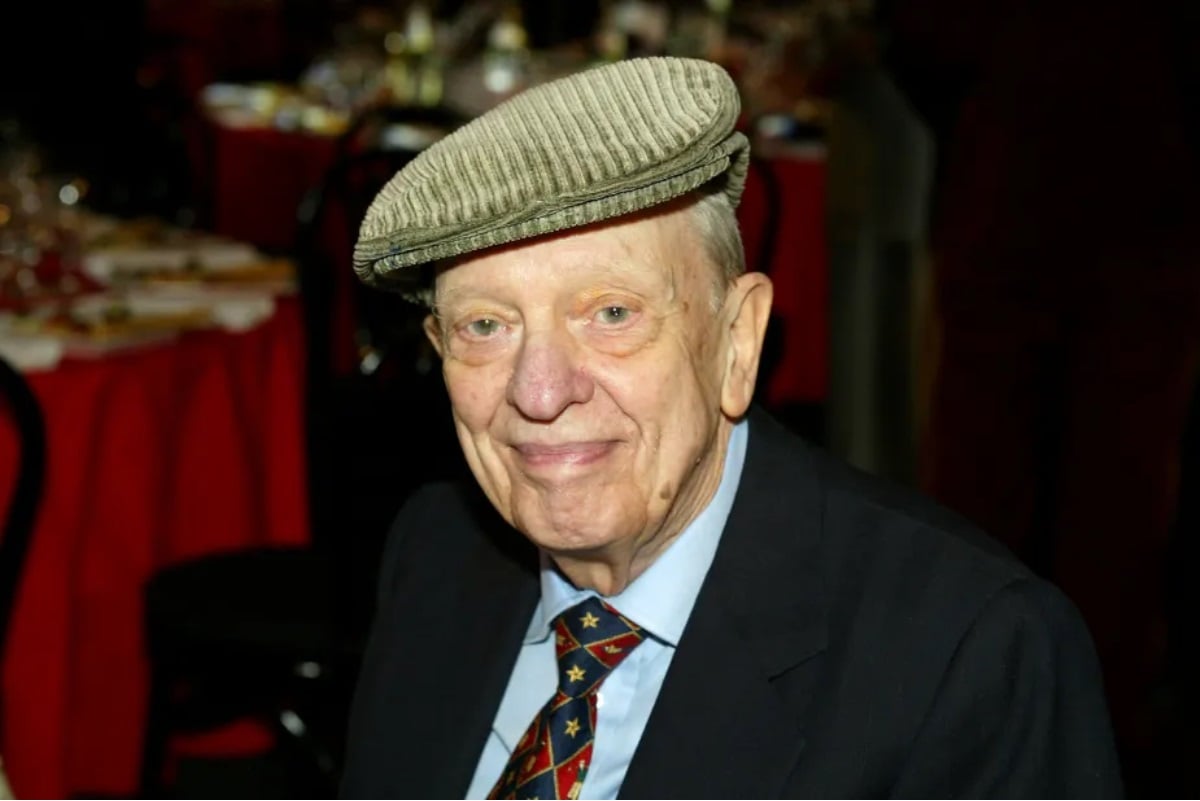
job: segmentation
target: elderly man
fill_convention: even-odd
[[[989,540],[937,507],[840,466],[793,436],[751,405],[761,345],[773,294],[767,276],[745,272],[734,212],[747,169],[747,140],[735,130],[738,96],[729,76],[713,64],[679,59],[638,59],[593,69],[521,94],[427,150],[381,191],[363,224],[355,259],[362,279],[429,302],[428,335],[441,356],[459,440],[479,487],[430,486],[401,511],[382,565],[378,615],[353,710],[343,793],[352,797],[659,798],[853,796],[1108,796],[1120,790],[1100,683],[1087,633],[1072,606]]]

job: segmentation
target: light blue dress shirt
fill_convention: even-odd
[[[712,562],[740,480],[748,436],[745,420],[734,426],[726,455],[721,483],[709,504],[655,562],[622,592],[605,600],[622,614],[643,628],[650,635],[604,680],[597,698],[598,711],[592,762],[582,785],[581,799],[616,799],[702,584]],[[506,765],[513,748],[557,686],[557,668],[551,625],[556,616],[596,592],[577,589],[562,576],[543,553],[540,577],[541,595],[466,797],[470,799],[485,799]]]

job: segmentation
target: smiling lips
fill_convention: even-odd
[[[609,454],[614,448],[617,442],[610,440],[549,444],[527,443],[517,444],[512,446],[525,465],[532,468],[550,468],[568,466],[584,466],[597,462]]]

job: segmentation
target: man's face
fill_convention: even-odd
[[[435,315],[426,325],[440,352],[459,437],[471,469],[491,501],[511,524],[548,552],[583,558],[612,551],[655,554],[703,508],[720,480],[724,440],[717,433],[730,424],[722,412],[722,388],[729,370],[728,313],[714,309],[714,274],[687,210],[678,208],[495,250],[462,260],[438,276]]]

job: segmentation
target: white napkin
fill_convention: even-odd
[[[4,771],[3,762],[0,760],[0,800],[8,801],[14,798],[13,794]]]
[[[59,339],[52,336],[20,332],[12,328],[12,314],[0,314],[0,355],[21,372],[31,372],[51,370],[58,365],[64,354],[64,343]]]
[[[236,332],[246,331],[269,319],[275,311],[275,301],[271,292],[257,288],[239,287],[219,287],[189,284],[166,284],[142,288],[125,293],[125,301],[134,315],[182,313],[198,309],[207,309],[215,325],[227,331]]]
[[[176,245],[147,247],[105,248],[92,250],[83,257],[83,270],[92,278],[103,283],[110,283],[119,273],[153,270],[181,270],[194,265],[206,270],[215,271],[243,266],[263,259],[262,254],[250,245],[232,242],[205,242],[187,246]]]

